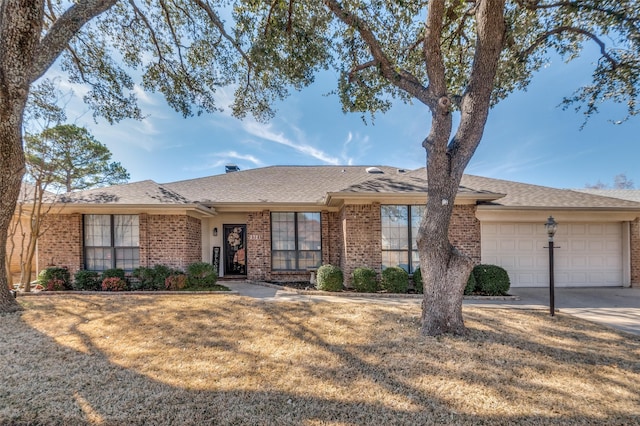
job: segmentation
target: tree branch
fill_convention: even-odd
[[[533,52],[533,50],[548,39],[549,37],[566,32],[570,32],[580,34],[591,38],[600,48],[600,53],[612,66],[614,70],[619,66],[619,62],[614,59],[606,50],[606,45],[600,38],[591,32],[580,28],[569,26],[562,26],[548,31],[542,34],[525,50],[519,55],[523,59]]]
[[[64,49],[67,47],[71,40],[87,22],[106,11],[114,5],[117,0],[83,0],[75,4],[65,11],[52,25],[40,42],[35,55],[30,80],[33,82],[42,76],[56,60]]]
[[[384,52],[379,42],[367,22],[356,15],[344,9],[340,3],[336,0],[323,0],[325,4],[334,15],[341,21],[348,26],[358,31],[364,42],[368,45],[375,62],[379,64],[382,75],[392,84],[410,94],[425,104],[428,102],[427,94],[427,90],[415,76],[405,70],[399,69],[398,71],[395,66]]]

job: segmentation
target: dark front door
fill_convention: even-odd
[[[224,273],[226,275],[247,275],[246,262],[246,225],[223,225],[224,232],[225,250],[224,258],[225,256]]]

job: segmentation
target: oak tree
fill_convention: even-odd
[[[245,73],[248,84],[239,86],[235,106],[239,115],[257,102],[252,96],[262,90],[278,91],[287,84],[298,87],[311,81],[318,70],[334,67],[341,75],[337,88],[344,111],[376,114],[387,111],[395,99],[423,103],[430,112],[430,117],[415,117],[424,122],[426,159],[428,182],[426,209],[419,228],[418,245],[424,288],[422,331],[428,335],[465,332],[461,306],[464,288],[473,264],[470,258],[453,247],[448,238],[449,222],[462,175],[481,140],[491,107],[514,91],[525,88],[538,70],[556,53],[567,60],[577,58],[586,46],[595,45],[599,52],[599,60],[593,65],[592,80],[563,101],[565,107],[575,107],[587,117],[596,112],[602,100],[626,103],[629,116],[636,115],[640,70],[640,2],[633,0],[270,0],[247,0],[236,6],[237,36],[248,47],[253,67]]]
[[[214,0],[73,0],[0,0],[0,153],[0,241],[6,241],[8,229],[14,214],[25,166],[22,138],[24,110],[30,90],[57,60],[72,82],[85,83],[89,89],[84,98],[96,114],[104,117],[112,123],[125,118],[141,118],[142,114],[136,103],[134,73],[141,78],[139,85],[145,90],[161,92],[172,107],[186,116],[216,110],[215,88],[233,83],[237,75],[236,66],[248,66],[248,59],[228,32],[216,9],[219,3]],[[8,312],[21,309],[9,293],[7,284],[5,244],[0,244],[0,312]]]

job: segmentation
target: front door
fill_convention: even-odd
[[[224,225],[225,257],[224,271],[225,275],[247,275],[246,262],[246,225]]]

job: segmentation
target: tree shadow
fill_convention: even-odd
[[[551,362],[566,363],[571,351],[505,337],[508,333],[479,314],[471,313],[472,321],[483,322],[483,329],[472,329],[468,337],[425,338],[419,335],[418,317],[400,309],[385,312],[383,323],[376,320],[375,309],[363,315],[358,309],[341,308],[332,316],[330,304],[258,302],[235,296],[202,297],[201,303],[187,302],[187,298],[155,296],[65,296],[65,304],[56,297],[27,304],[25,312],[1,316],[5,330],[0,337],[0,356],[5,362],[0,367],[0,424],[419,424],[501,424],[524,423],[567,424],[615,419],[632,422],[640,419],[614,408],[596,417],[578,411],[574,416],[557,416],[558,406],[535,403],[538,413],[517,413],[479,414],[461,405],[459,395],[447,395],[447,391],[465,393],[465,386],[485,388],[499,394],[512,391],[516,398],[525,398],[517,383],[501,383],[512,378],[500,363],[491,362],[490,345],[506,345],[551,359],[544,362],[531,361],[509,362],[510,367],[537,369],[548,368]],[[456,364],[456,354],[477,349],[477,353],[464,355],[485,368],[469,369]],[[542,383],[527,386],[527,392],[555,392],[562,402],[568,397]],[[639,370],[625,359],[609,359],[636,376]],[[593,358],[586,352],[573,361],[588,366]],[[444,392],[433,385],[445,377],[457,383],[444,384]],[[632,391],[627,383],[604,384]],[[319,328],[322,321],[330,321],[330,326]],[[628,349],[637,351],[637,340]],[[183,352],[184,363],[175,362]],[[505,403],[514,403],[505,394]],[[415,353],[402,353],[406,347]]]

